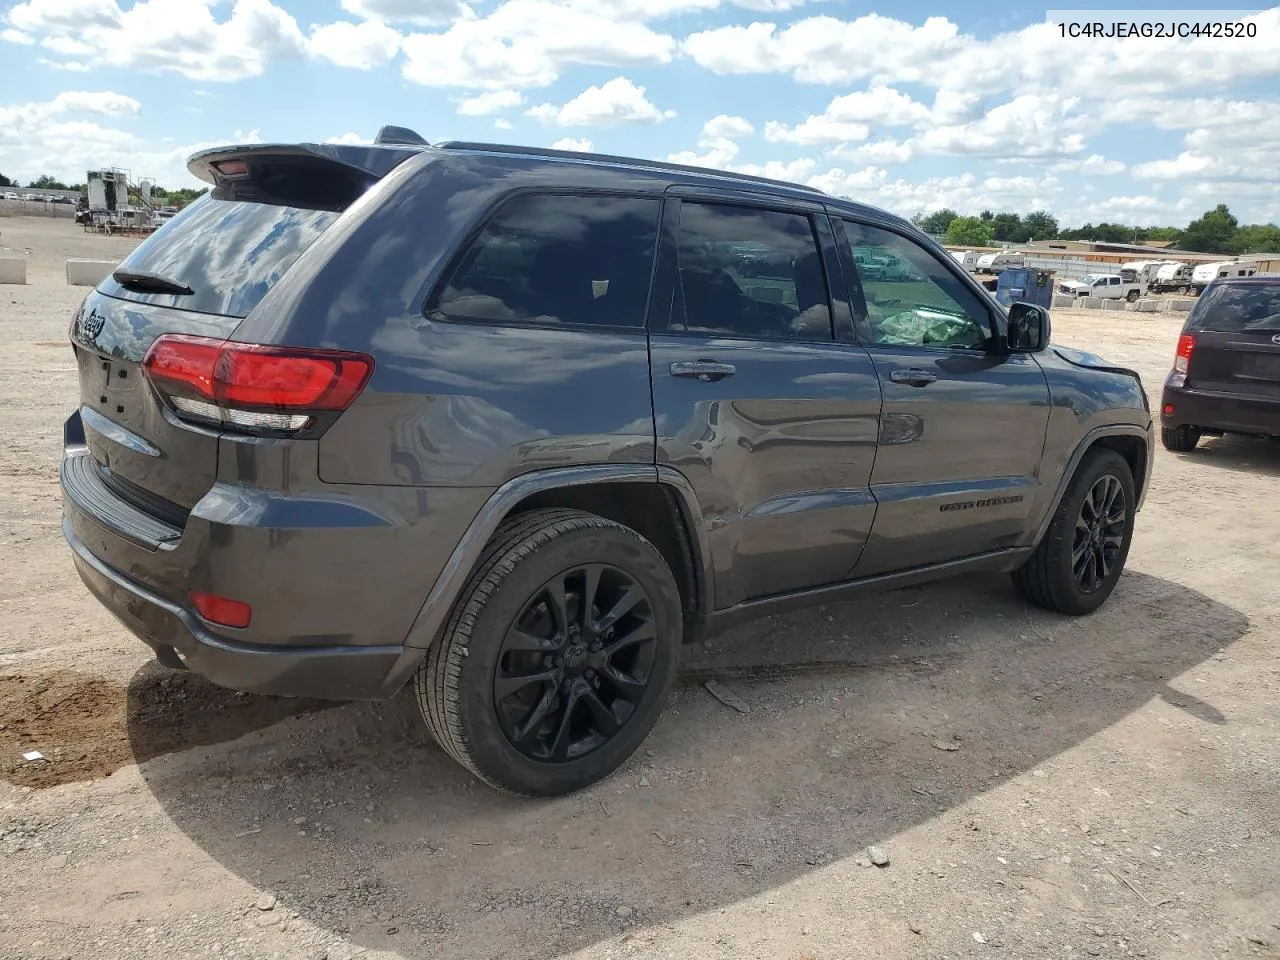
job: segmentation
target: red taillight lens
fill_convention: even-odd
[[[1189,365],[1195,344],[1194,335],[1184,334],[1179,337],[1174,364],[1174,371],[1185,376],[1189,370]]]
[[[191,590],[190,597],[195,608],[201,619],[223,626],[234,628],[246,628],[251,620],[251,607],[246,603],[232,599]]]
[[[221,422],[235,427],[277,430],[298,430],[310,425],[313,413],[344,411],[357,398],[372,374],[374,362],[368,355],[347,352],[258,345],[193,336],[168,334],[158,337],[144,357],[143,368],[150,381],[169,398],[178,412],[200,419]]]

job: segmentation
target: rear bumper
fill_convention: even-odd
[[[209,631],[194,613],[152,592],[94,556],[76,536],[69,519],[63,518],[63,534],[72,550],[75,569],[89,590],[112,614],[162,658],[175,651],[186,667],[221,686],[250,693],[342,700],[386,698],[392,696],[408,676],[419,657],[401,646],[357,647],[302,647],[272,648],[230,641]]]
[[[1280,436],[1280,399],[1249,397],[1170,386],[1167,382],[1163,391],[1161,405],[1161,424],[1168,429],[1186,425],[1232,433]],[[1163,412],[1171,404],[1174,410],[1170,415]]]

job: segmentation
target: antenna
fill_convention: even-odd
[[[392,144],[420,146],[429,146],[428,142],[417,133],[406,127],[391,125],[384,125],[379,131],[375,138],[374,143],[379,145]]]

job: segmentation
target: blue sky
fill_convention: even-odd
[[[189,184],[184,157],[199,147],[236,141],[369,140],[383,122],[412,126],[431,141],[455,138],[576,147],[744,170],[798,180],[909,214],[950,206],[962,211],[1049,209],[1067,224],[1104,220],[1180,224],[1223,201],[1245,222],[1280,221],[1280,6],[1255,13],[1256,37],[1236,39],[1063,39],[1041,6],[1009,3],[968,6],[903,0],[879,6],[835,0],[48,0],[26,0],[0,13],[0,172],[26,180],[43,172],[82,182],[85,169],[115,164],[173,187]],[[1175,19],[1168,5],[1133,0],[1117,9],[1158,8],[1161,21]],[[1177,20],[1219,18],[1202,2]]]

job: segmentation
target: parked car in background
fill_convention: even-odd
[[[1152,419],[1138,374],[1085,352],[1049,345],[1049,311],[1035,305],[998,305],[939,245],[902,218],[793,184],[654,161],[491,144],[426,144],[401,129],[373,146],[262,144],[203,152],[188,167],[216,187],[128,256],[80,305],[70,326],[81,396],[64,429],[64,534],[86,586],[166,663],[243,691],[341,699],[387,698],[412,681],[427,726],[445,751],[486,782],[523,794],[559,795],[608,775],[646,738],[672,686],[681,646],[748,618],[963,572],[1009,573],[1028,602],[1068,615],[1090,614],[1108,599],[1120,576],[1152,469]]]
[[[1280,437],[1280,276],[1251,276],[1211,281],[1188,316],[1177,344],[1174,365],[1164,384],[1161,407],[1162,442],[1167,449],[1184,452],[1193,450],[1203,436],[1236,433]]]
[[[15,192],[10,191],[3,194],[3,199],[8,200],[19,200],[21,199],[20,195]]]
[[[1126,279],[1119,274],[1089,274],[1079,280],[1066,280],[1059,283],[1057,289],[1059,293],[1074,297],[1091,297],[1105,299],[1121,299],[1132,302],[1140,298],[1146,290],[1145,284],[1133,278]]]

